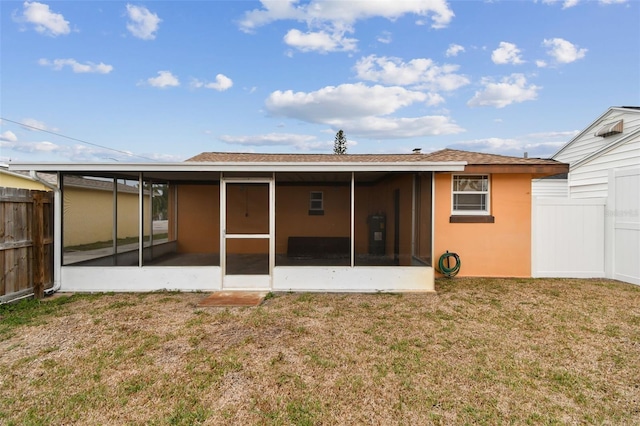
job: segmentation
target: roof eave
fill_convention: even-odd
[[[568,173],[569,169],[569,164],[559,162],[555,164],[551,163],[552,164],[471,164],[466,167],[465,171],[469,173],[484,173],[501,174],[505,173],[516,174],[533,174],[541,176],[546,176],[564,173]]]
[[[218,171],[223,172],[242,171],[265,172],[319,172],[396,171],[463,171],[468,162],[463,161],[437,162],[424,162],[413,161],[409,162],[197,162],[175,163],[35,163],[13,163],[9,166],[11,170],[31,170],[51,172],[78,172],[82,173],[95,172],[186,172]]]

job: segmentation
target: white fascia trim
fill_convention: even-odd
[[[2,166],[0,169],[0,173],[4,174],[18,178],[29,181],[38,182],[33,178],[29,175],[25,175],[18,173],[10,171],[8,167]]]
[[[453,161],[451,162],[361,162],[318,162],[310,163],[290,162],[286,163],[276,162],[217,162],[167,163],[121,163],[117,164],[107,163],[11,163],[9,167],[13,170],[28,170],[64,172],[124,172],[128,173],[149,172],[199,172],[212,171],[231,172],[236,171],[273,172],[339,172],[384,171],[388,172],[399,171],[464,171],[467,161]]]

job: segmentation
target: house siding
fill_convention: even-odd
[[[0,187],[24,189],[35,190],[48,191],[51,190],[41,183],[35,181],[27,178],[24,178],[0,171]]]
[[[569,190],[572,198],[597,198],[606,197],[608,193],[608,186],[609,170],[614,169],[622,169],[636,167],[640,164],[640,135],[634,140],[630,140],[595,158],[572,169],[569,176]]]
[[[496,276],[531,277],[531,174],[492,174],[490,180],[491,213],[495,218],[495,223],[450,223],[451,209],[451,173],[442,173],[435,176],[435,231],[434,262],[436,266],[440,255],[448,251],[457,253],[461,259],[461,268],[458,276]]]
[[[604,216],[589,227],[590,236],[602,233],[605,237],[604,247],[598,247],[598,263],[605,262],[604,276],[632,283],[640,283],[637,267],[640,246],[637,241],[637,212],[638,194],[637,183],[625,183],[634,181],[640,162],[640,109],[631,107],[626,108],[616,107],[609,109],[553,156],[553,159],[571,163],[568,176],[569,198],[576,202],[604,202]],[[613,124],[619,119],[623,120],[622,133],[604,137],[594,135],[603,126]],[[566,249],[556,245],[550,245],[544,255],[564,256]],[[573,246],[572,252],[578,252],[584,249],[584,243],[576,239],[568,240]],[[562,276],[582,276],[578,271],[569,269],[561,271]],[[533,226],[552,226],[557,224],[544,221]],[[591,249],[592,255],[595,249]]]
[[[573,165],[575,163],[590,155],[614,141],[639,129],[640,129],[640,111],[636,110],[632,110],[616,109],[614,108],[604,114],[557,153],[553,157],[555,160]],[[618,135],[606,137],[606,138],[595,136],[596,131],[604,125],[608,123],[612,123],[620,119],[624,120],[623,133]]]
[[[63,243],[65,247],[113,240],[113,192],[88,188],[68,187],[63,190],[64,229]],[[123,238],[134,237],[138,236],[138,193],[126,193],[118,192],[118,210],[117,219],[118,223],[117,238]],[[145,222],[145,235],[149,234],[151,225]],[[144,203],[145,210],[149,209],[149,199],[145,196]]]
[[[532,196],[542,198],[546,198],[550,197],[555,198],[559,197],[566,198],[568,195],[568,179],[534,179],[532,182]]]

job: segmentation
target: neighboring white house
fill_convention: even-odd
[[[567,179],[543,179],[532,182],[532,193],[534,197],[534,217],[537,213],[541,217],[533,234],[539,238],[534,252],[540,255],[540,262],[533,262],[539,276],[602,276],[640,285],[640,107],[611,107],[559,150],[552,158],[558,161],[571,164]],[[567,233],[564,239],[566,244],[555,254],[549,256],[546,238],[554,238],[566,229]],[[563,272],[560,270],[568,265],[544,263],[546,258],[565,258],[570,267]],[[564,224],[554,223],[549,226],[550,217],[557,218],[566,215]],[[593,261],[593,247],[599,247],[598,251],[603,253],[597,263]],[[551,197],[563,197],[568,198],[564,201],[557,198],[552,202]],[[592,247],[587,254],[584,247]],[[575,208],[580,205],[580,214]],[[542,223],[543,214],[547,223]]]
[[[568,190],[570,198],[606,198],[609,194],[609,172],[612,170],[640,168],[640,107],[611,107],[558,151],[552,158],[571,165],[568,180]]]

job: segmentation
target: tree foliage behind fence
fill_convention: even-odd
[[[44,291],[53,286],[53,194],[50,192],[0,187],[0,270],[2,274],[0,278],[0,302],[7,302],[33,293],[37,297],[41,297]]]

